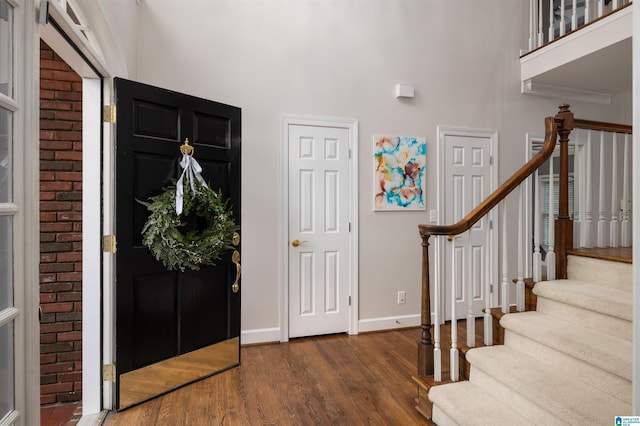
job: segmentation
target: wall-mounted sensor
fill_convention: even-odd
[[[398,84],[395,87],[395,94],[396,98],[413,98],[414,96],[414,85]]]

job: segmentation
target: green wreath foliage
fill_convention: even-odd
[[[142,242],[157,260],[161,261],[168,270],[199,270],[201,266],[213,265],[225,251],[232,247],[232,235],[238,228],[235,223],[227,200],[223,200],[220,191],[216,192],[196,181],[194,192],[188,184],[184,185],[183,204],[183,212],[179,217],[176,213],[176,188],[175,184],[165,188],[161,194],[149,198],[149,202],[138,201],[151,212],[142,230]],[[206,224],[202,229],[183,232],[186,224],[184,219],[190,215],[194,215],[205,220]]]

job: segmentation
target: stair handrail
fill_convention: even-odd
[[[483,201],[455,224],[448,225],[418,224],[419,231],[422,238],[422,302],[421,311],[421,339],[418,345],[418,375],[425,376],[433,374],[433,344],[431,336],[431,316],[428,242],[430,235],[445,235],[452,236],[460,234],[468,230],[503,200],[553,155],[559,133],[561,145],[566,148],[569,133],[573,129],[574,117],[567,104],[562,104],[554,117],[545,117],[545,139],[540,151]]]

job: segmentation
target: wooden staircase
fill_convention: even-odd
[[[456,384],[452,384],[451,380],[439,382],[436,382],[432,376],[416,376],[413,379],[417,386],[416,409],[426,418],[430,421],[440,419],[439,424],[454,424],[457,422],[454,414],[442,412],[443,408],[438,408],[439,412],[434,414],[433,402],[430,398],[430,390],[445,385],[449,388],[458,387],[462,390],[449,396],[450,391],[445,392],[447,399],[459,398],[454,405],[459,404],[465,400],[465,394],[469,397],[475,394],[475,398],[480,398],[480,394],[481,390],[474,384],[465,384],[460,382]],[[612,390],[612,388],[625,388],[627,385],[626,378],[619,377],[619,371],[612,375],[610,371],[601,372],[600,367],[570,367],[574,370],[569,369],[569,373],[582,372],[592,372],[588,378],[580,378],[577,382],[581,385],[576,388],[576,392],[580,392],[585,389],[592,394],[600,396],[597,382],[597,378],[601,376],[606,380],[612,380],[615,386],[605,386],[605,390],[601,398],[616,409],[624,411],[627,406],[628,412],[616,412],[615,415],[624,415],[630,413],[630,382],[629,380],[628,392],[625,390]],[[559,413],[564,414],[568,413],[580,417],[583,413],[577,413],[578,409],[573,406],[566,408],[559,404],[560,408],[552,407],[549,409],[550,413],[542,410],[542,414],[534,409],[524,408],[523,410],[530,417],[524,419],[517,413],[512,413],[508,403],[506,406],[499,402],[499,398],[495,401],[496,395],[491,395],[490,398],[491,403],[484,407],[480,410],[493,410],[493,413],[479,413],[477,418],[492,421],[518,422],[516,424],[527,424],[528,422],[540,424],[554,415],[559,415],[552,409],[556,409]],[[572,250],[568,253],[570,258],[574,258],[573,274],[569,268],[570,275],[580,275],[576,270],[582,268],[580,258],[587,259],[585,258],[599,259],[600,261],[613,262],[625,264],[631,264],[631,248],[618,248],[614,249],[609,248],[605,249],[590,249]],[[606,330],[607,324],[611,327],[619,328],[614,321],[625,321],[618,318],[600,320],[600,317],[606,314],[598,313],[594,316],[589,315],[586,320],[586,324],[582,324],[576,325],[576,330],[581,327],[596,334],[601,333]],[[472,383],[474,372],[473,359],[469,362],[467,355],[471,349],[465,347],[460,350],[460,364],[461,380],[465,381],[472,377]],[[500,319],[504,316],[499,308],[492,310],[494,321],[494,345],[500,345],[504,343],[505,329],[499,323]],[[535,301],[537,297],[532,280],[529,280],[527,295],[528,302],[527,307],[529,311],[536,311],[536,305]],[[521,390],[508,390],[516,394],[524,395],[524,398],[528,398],[529,392],[533,394],[533,399],[545,399],[535,395],[536,391],[527,391],[526,382]],[[549,310],[548,304],[559,303],[556,301],[547,301],[548,295],[544,291],[540,293],[543,295],[544,309]],[[624,339],[626,335],[624,331],[611,333],[621,335],[610,337],[614,340],[620,338]],[[570,360],[566,362],[570,365],[579,364],[583,364],[584,360],[577,361]],[[523,360],[524,364],[531,363],[527,354],[522,354]],[[566,323],[566,318],[557,318],[557,322],[561,326]],[[583,418],[593,420],[593,413],[586,413]],[[542,371],[550,367],[544,363],[539,367]],[[558,368],[558,376],[567,373]],[[577,308],[571,307],[568,309],[585,309],[584,305]],[[604,308],[595,308],[601,311],[611,309],[606,307]],[[505,350],[508,355],[514,352],[511,349]],[[593,325],[594,321],[600,322],[600,325]],[[504,356],[499,351],[495,356]],[[543,352],[547,351],[552,352],[548,348],[540,351]],[[563,354],[562,357],[569,357],[574,355],[569,355]],[[630,275],[629,277],[629,289],[631,288]],[[577,304],[585,305],[585,303],[578,301]],[[479,372],[478,374],[486,375],[486,372]],[[459,330],[464,333],[464,326]],[[500,391],[492,390],[499,395]],[[516,316],[524,314],[512,313]],[[612,293],[619,290],[611,289]],[[468,419],[463,422],[468,425]],[[482,421],[478,420],[478,424],[482,424]],[[580,278],[589,279],[588,276]],[[596,273],[586,275],[598,275]],[[548,288],[551,284],[545,284]],[[482,327],[476,327],[476,329],[482,329]],[[513,331],[507,331],[507,333],[513,333]],[[483,339],[477,339],[480,343]],[[495,350],[492,348],[486,348],[489,350]],[[436,396],[436,398],[442,398],[442,396]],[[601,407],[606,411],[607,407]],[[490,368],[485,365],[484,369]],[[617,281],[624,281],[624,278]],[[600,277],[595,277],[597,281]],[[518,338],[512,336],[511,339]],[[445,336],[442,341],[446,341]],[[614,378],[609,379],[609,375]],[[467,402],[468,405],[473,403]],[[525,357],[528,361],[524,361]],[[444,365],[448,365],[447,361]],[[461,408],[463,412],[466,410]]]

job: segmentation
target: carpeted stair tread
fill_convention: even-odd
[[[593,283],[608,288],[615,288],[630,292],[632,291],[632,264],[618,262],[614,262],[605,260],[572,255],[567,257],[567,275],[571,280]]]
[[[572,424],[608,424],[615,415],[630,415],[631,406],[573,377],[560,373],[554,368],[516,350],[505,346],[498,345],[470,350],[467,354],[467,359],[471,365],[471,380],[500,399],[514,410],[536,424],[548,424],[550,418],[561,419]]]
[[[556,300],[561,302],[619,318],[632,322],[632,294],[628,291],[612,288],[603,287],[599,285],[569,279],[565,280],[542,281],[537,283],[532,292],[540,297]]]
[[[514,332],[550,347],[626,379],[631,381],[632,369],[632,342],[613,336],[560,319],[534,311],[504,315],[500,322],[506,333]]]
[[[469,381],[464,381],[432,387],[429,392],[429,398],[434,404],[433,422],[441,426],[449,424],[494,426],[495,425],[524,425],[533,424],[480,387]],[[439,415],[439,410],[443,411],[445,415]]]

